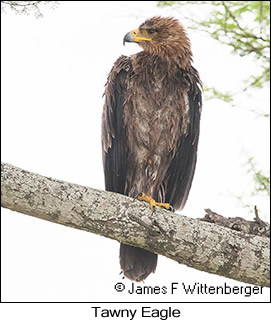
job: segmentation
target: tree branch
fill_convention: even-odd
[[[226,218],[221,215],[218,214],[209,209],[205,209],[206,213],[205,217],[201,219],[200,220],[212,223],[238,231],[245,233],[261,236],[269,238],[270,236],[270,224],[260,220],[258,213],[257,207],[255,206],[254,208],[256,216],[255,221],[248,221],[240,217]]]
[[[3,12],[7,11],[4,9],[8,8],[13,11],[17,14],[24,14],[29,15],[27,14],[33,13],[36,18],[38,18],[43,16],[41,12],[40,7],[49,3],[51,3],[51,8],[54,9],[58,3],[57,1],[1,1],[1,11]]]
[[[20,169],[8,164],[1,163],[2,172],[1,181],[2,190],[1,195],[1,205],[6,208],[56,223],[91,232],[128,244],[141,247],[165,256],[193,268],[248,283],[264,286],[270,286],[270,280],[269,276],[270,270],[270,244],[268,238],[240,232],[214,224],[183,216],[158,208],[153,216],[146,204],[119,194],[97,190],[49,178]]]

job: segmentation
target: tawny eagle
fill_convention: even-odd
[[[106,190],[144,199],[152,205],[162,205],[168,208],[168,202],[175,209],[182,209],[187,199],[194,174],[197,157],[201,107],[202,103],[199,76],[197,71],[192,65],[192,54],[189,40],[182,25],[174,18],[153,17],[147,20],[136,29],[126,34],[123,42],[136,42],[144,50],[129,57],[121,56],[115,63],[108,77],[105,89],[105,101],[102,119],[102,138],[103,160]],[[150,273],[155,272],[157,261],[157,255],[146,250],[121,243],[120,250],[120,263],[122,271],[125,277],[138,282],[144,280]]]

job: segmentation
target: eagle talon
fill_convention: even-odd
[[[138,192],[134,198],[134,200],[138,200],[136,199],[140,200],[139,197],[142,197],[144,193],[142,192],[139,193]]]
[[[171,212],[175,212],[175,211],[174,207],[170,204],[169,205],[169,209]]]
[[[172,211],[173,210],[174,210],[172,206],[168,203],[163,203],[157,202],[153,199],[142,192],[139,196],[139,193],[136,198],[141,201],[145,201],[145,202],[149,203],[150,207],[150,208],[152,211],[152,213],[155,213],[155,207],[158,206],[165,208]]]

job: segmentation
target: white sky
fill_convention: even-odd
[[[2,15],[2,98],[2,161],[47,176],[99,189],[104,189],[100,142],[103,87],[113,63],[121,55],[129,55],[140,50],[135,44],[122,45],[123,36],[148,18],[156,14],[166,16],[175,14],[168,9],[157,9],[154,2],[118,2],[72,1],[61,2],[56,10],[43,10],[44,18],[36,19],[32,16],[20,16],[9,13]],[[119,244],[115,241],[6,210],[2,208],[2,301],[237,301],[269,301],[269,289],[264,289],[263,294],[247,297],[236,295],[210,296],[164,295],[131,295],[115,292],[114,285],[121,280],[118,258]],[[255,91],[253,96],[242,95],[239,100],[240,108],[231,108],[228,104],[215,100],[205,102],[203,109],[197,168],[189,200],[182,214],[193,217],[204,217],[204,208],[209,208],[226,216],[242,216],[248,219],[254,218],[237,201],[234,196],[250,193],[252,183],[244,165],[248,155],[254,155],[260,167],[269,170],[269,129],[267,120],[255,119],[254,115],[245,111],[256,107],[266,111],[268,107],[268,91]],[[257,70],[256,64],[251,59],[232,56],[228,48],[219,44],[205,35],[189,31],[194,57],[194,66],[198,69],[204,84],[217,86],[221,90],[240,90],[242,80]],[[174,282],[193,284],[197,282],[216,285],[246,286],[244,284],[195,270],[159,256],[157,272],[146,280],[145,285],[164,286]],[[268,220],[268,206],[266,200],[254,198],[253,202],[259,206],[264,220]],[[202,319],[207,307],[197,304],[198,312],[193,310],[192,320]],[[242,312],[242,320],[254,320],[253,312],[246,306]],[[191,305],[182,305],[186,309],[183,317],[190,313]],[[16,316],[17,310],[4,322],[14,322],[10,319]],[[42,322],[48,321],[50,313],[45,313]],[[68,316],[66,322],[73,322],[73,314]],[[2,313],[11,313],[7,304]],[[234,317],[236,322],[241,314],[237,312]],[[230,314],[219,321],[230,320]],[[257,320],[265,311],[257,312]],[[209,315],[208,322],[216,322]],[[131,282],[124,280],[128,289]],[[18,313],[25,310],[21,305]],[[237,304],[231,307],[237,310]],[[90,315],[88,306],[88,320]],[[34,313],[38,313],[37,306]]]

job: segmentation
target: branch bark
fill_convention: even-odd
[[[98,190],[46,177],[23,170],[8,164],[1,163],[2,174],[1,179],[2,190],[1,195],[1,205],[5,208],[53,222],[98,234],[128,244],[141,247],[153,252],[163,255],[176,261],[199,270],[223,276],[243,282],[270,287],[270,243],[268,238],[236,231],[222,226],[175,214],[166,210],[158,208],[153,216],[146,204],[120,194]]]
[[[258,211],[256,206],[254,207],[256,218],[255,216],[255,221],[248,221],[240,217],[226,218],[221,215],[218,214],[209,209],[205,209],[206,215],[205,213],[205,217],[200,219],[200,220],[212,223],[238,231],[245,233],[261,236],[269,238],[270,236],[270,224],[261,220],[258,214]]]

